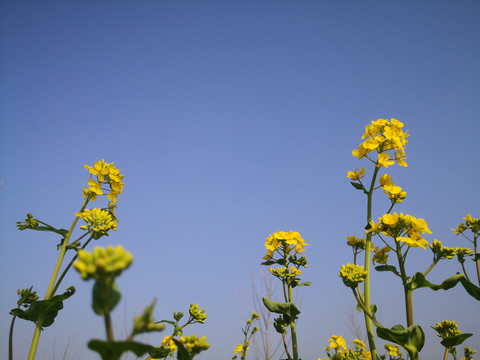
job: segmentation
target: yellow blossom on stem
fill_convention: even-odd
[[[81,248],[78,252],[78,260],[74,264],[74,268],[79,272],[83,279],[87,280],[92,278],[97,279],[112,276],[119,276],[122,271],[129,267],[133,260],[133,256],[120,245],[115,248],[110,244],[107,248],[99,247],[95,247],[92,253],[86,251]]]
[[[383,167],[388,168],[389,165],[393,165],[395,161],[391,160],[390,159],[390,155],[386,153],[381,153],[378,155],[377,166],[378,167]]]
[[[388,252],[392,251],[390,250],[392,249],[388,246],[385,247],[381,249],[376,248],[374,251],[374,255],[372,259],[372,263],[375,264],[376,262],[380,264],[386,264],[388,260]]]
[[[385,348],[389,353],[390,356],[400,356],[402,355],[400,351],[399,350],[399,346],[397,345],[387,344],[386,343]]]
[[[347,176],[349,178],[352,180],[358,180],[364,177],[365,175],[365,169],[363,166],[360,170],[356,169],[352,170],[353,171],[348,171]]]
[[[342,265],[339,275],[342,279],[344,283],[347,287],[354,288],[360,283],[367,277],[368,273],[364,271],[364,267],[359,265],[351,264]]]
[[[83,219],[87,224],[86,226],[80,226],[81,229],[84,229],[89,231],[94,239],[98,239],[103,236],[109,236],[108,231],[112,230],[116,231],[117,225],[117,219],[108,211],[97,208],[90,210],[86,209],[81,213],[76,213],[75,215]]]

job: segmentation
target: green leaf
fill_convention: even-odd
[[[375,269],[376,270],[380,272],[390,271],[391,272],[398,276],[401,276],[395,266],[391,265],[378,265],[380,266],[376,266]]]
[[[297,286],[311,286],[312,283],[309,281],[305,281],[307,282],[298,283]]]
[[[417,357],[419,351],[423,348],[425,341],[425,335],[422,328],[417,325],[413,325],[404,330],[403,325],[396,325],[389,329],[379,326],[378,322],[374,321],[376,327],[377,325],[377,331],[376,329],[377,336],[384,340],[393,342],[403,347],[409,354],[412,359]]]
[[[67,235],[69,231],[65,229],[57,229],[53,227],[49,226],[36,226],[34,227],[29,229],[37,231],[47,231],[56,233],[62,236],[66,236]]]
[[[358,190],[362,190],[363,192],[364,188],[363,185],[359,183],[351,181],[352,182],[350,182],[353,187]]]
[[[457,284],[465,275],[458,273],[442,282],[442,284],[438,285],[433,284],[427,281],[422,273],[418,272],[412,277],[410,285],[412,290],[418,289],[420,288],[427,287],[435,291],[442,289],[443,290],[447,290],[456,286]]]
[[[268,298],[264,297],[262,298],[263,302],[266,308],[271,312],[272,312],[285,315],[294,320],[297,319],[297,315],[301,313],[300,312],[294,303],[288,302],[290,303],[281,303],[269,300]]]
[[[444,347],[450,348],[456,346],[461,345],[464,341],[465,340],[473,335],[474,334],[465,333],[463,334],[452,336],[442,340],[441,343]]]
[[[132,341],[127,341],[111,342],[99,340],[91,340],[88,344],[88,348],[99,353],[103,360],[118,360],[124,352],[132,352],[138,357],[142,356],[155,348],[150,345],[136,342]]]
[[[166,348],[163,345],[162,347],[156,348],[153,349],[148,352],[151,358],[159,359],[166,358],[171,352],[171,350]]]
[[[109,284],[101,283],[100,281],[96,281],[92,293],[92,307],[95,313],[99,315],[104,315],[104,310],[112,311],[120,300],[121,294],[118,289],[116,282],[114,282],[109,287]]]
[[[459,279],[461,283],[467,292],[474,298],[479,301],[480,301],[480,288],[475,285],[471,282],[466,279],[466,278],[463,277]]]
[[[413,277],[410,285],[412,290],[424,287],[428,287],[435,291],[442,289],[443,290],[447,290],[456,286],[460,282],[467,292],[469,294],[474,298],[480,302],[480,288],[466,279],[463,274],[459,273],[449,278],[444,281],[439,285],[432,284],[426,280],[423,274],[418,272]]]
[[[276,263],[277,262],[273,260],[269,260],[269,261],[262,262],[260,265],[264,265],[268,266],[272,265]]]
[[[183,344],[178,340],[174,338],[172,338],[177,347],[177,359],[180,360],[191,360],[190,354],[188,352],[185,348]]]
[[[31,321],[37,324],[40,319],[41,321],[42,329],[49,326],[53,324],[55,318],[60,310],[63,309],[63,300],[67,299],[75,293],[75,288],[71,285],[64,294],[57,295],[48,300],[38,300],[32,303],[27,310],[23,310],[19,308],[13,309],[9,313],[25,320]]]

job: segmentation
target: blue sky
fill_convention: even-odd
[[[241,339],[243,297],[250,299],[250,267],[257,274],[267,236],[273,232],[297,230],[309,244],[304,279],[314,283],[299,292],[302,313],[298,323],[300,355],[305,360],[321,357],[331,333],[354,339],[347,325],[354,300],[337,275],[341,265],[352,261],[345,236],[360,235],[365,224],[365,198],[348,184],[347,170],[370,165],[353,157],[350,151],[359,145],[366,124],[379,118],[398,118],[411,134],[406,151],[408,166],[387,171],[407,192],[407,199],[396,210],[426,219],[435,238],[450,246],[467,246],[450,232],[467,213],[480,216],[479,165],[480,59],[480,4],[475,1],[166,1],[29,1],[0,3],[0,183],[0,225],[2,229],[2,280],[0,353],[7,354],[9,311],[17,302],[16,289],[32,286],[43,296],[54,265],[58,240],[44,233],[19,232],[14,225],[28,212],[53,225],[68,227],[82,203],[81,190],[89,177],[83,166],[101,159],[115,163],[124,175],[125,191],[119,198],[119,230],[97,244],[121,244],[134,255],[134,264],[118,281],[124,297],[115,314],[118,338],[130,329],[132,317],[157,297],[156,319],[169,318],[174,311],[186,311],[191,302],[199,303],[209,315],[205,325],[192,326],[187,333],[207,336],[211,349],[198,359],[228,359]],[[60,357],[67,345],[70,359],[97,359],[84,345],[91,337],[104,337],[102,320],[90,310],[91,283],[85,283],[72,271],[63,283],[78,288],[52,327],[46,329],[41,336],[38,359]],[[467,343],[479,344],[477,303],[460,288],[442,294],[419,289],[414,295],[416,321],[423,326],[428,340],[422,359],[437,359],[443,352],[431,327],[441,320],[456,320],[464,332],[477,332]],[[385,273],[374,273],[374,299],[384,324],[404,323],[401,285]],[[34,326],[16,321],[15,353],[24,359]],[[430,252],[415,248],[408,264],[411,273],[425,270],[431,260]],[[439,282],[459,270],[454,263],[442,263],[431,273],[431,282]],[[376,196],[375,219],[387,209],[383,193]],[[166,331],[148,339],[158,343]]]

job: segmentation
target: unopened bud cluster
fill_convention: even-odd
[[[95,247],[92,253],[86,251],[82,249],[78,251],[78,260],[74,264],[75,269],[79,272],[83,279],[87,280],[92,278],[99,279],[108,276],[117,277],[125,269],[129,267],[133,260],[133,256],[120,245],[115,248],[110,244],[107,248],[99,247]]]

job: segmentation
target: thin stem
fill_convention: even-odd
[[[16,317],[16,315],[13,315],[13,316],[10,327],[9,336],[9,360],[13,360],[13,335],[14,325]]]
[[[372,233],[368,233],[366,238],[365,255],[365,263],[364,261],[365,270],[368,274],[364,282],[364,296],[365,306],[368,311],[364,311],[364,315],[366,328],[370,351],[372,356],[372,360],[377,360],[377,356],[375,340],[373,329],[372,321],[368,315],[369,309],[371,308],[370,301],[370,273],[371,251],[372,246],[371,241]],[[372,216],[372,201],[373,193],[375,185],[376,178],[380,168],[376,166],[374,172],[370,186],[370,188],[367,194],[367,224],[371,224],[370,223]]]
[[[78,257],[78,252],[77,252],[65,269],[59,278],[53,290],[53,294],[55,294],[61,282],[73,264],[74,262]],[[91,236],[80,249],[84,249],[93,238]],[[85,235],[88,234],[87,232]]]
[[[404,288],[405,304],[406,313],[407,327],[414,326],[413,302],[412,295],[413,295],[413,291],[408,283],[408,278],[406,274],[404,261],[404,257],[402,255],[400,242],[396,240],[396,253],[399,265],[402,282]],[[418,359],[418,353],[415,358]]]
[[[80,217],[75,217],[75,218],[70,227],[69,231],[65,237],[62,246],[49,284],[47,290],[45,297],[45,300],[49,300],[53,296],[54,292],[53,291],[55,282],[57,278],[62,263],[64,258],[69,240],[78,221]],[[36,350],[38,346],[39,336],[40,338],[40,332],[43,326],[43,322],[44,320],[42,316],[40,316],[37,322],[29,353],[28,360],[33,360],[35,357]],[[87,196],[79,212],[83,212],[90,199],[90,196]]]
[[[478,253],[477,243],[478,235],[477,233],[474,233],[474,242],[473,240],[474,246],[474,255],[476,256]],[[477,275],[479,287],[480,285],[480,260],[479,258],[476,262]]]
[[[298,360],[299,359],[298,354],[298,347],[297,342],[296,331],[295,320],[292,318],[290,323],[291,331],[292,344],[294,360]],[[291,285],[288,285],[288,290],[289,298],[290,302],[293,302],[292,291],[292,289]]]
[[[466,278],[469,282],[471,282],[469,278],[465,268],[464,266],[464,262],[461,263],[461,264],[463,272]]]
[[[439,261],[439,257],[438,259],[435,259],[435,260],[430,266],[423,274],[425,276],[429,273],[438,262]]]
[[[443,360],[447,360],[448,359],[448,355],[449,351],[447,347],[445,347],[445,351]]]

